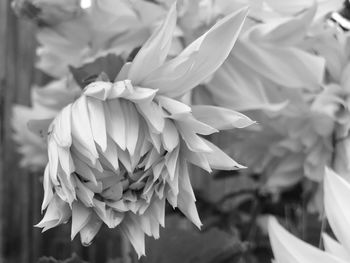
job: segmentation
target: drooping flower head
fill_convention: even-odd
[[[72,219],[72,239],[80,231],[82,244],[89,244],[97,233],[103,222],[110,228],[119,227],[129,239],[139,255],[144,254],[144,234],[158,238],[160,225],[164,226],[164,212],[166,199],[173,207],[177,207],[199,228],[201,224],[195,205],[195,197],[189,180],[188,163],[197,165],[208,171],[212,169],[236,169],[242,167],[214,145],[199,135],[210,135],[218,130],[246,126],[252,123],[250,119],[240,113],[222,108],[202,105],[190,107],[177,99],[193,88],[216,70],[228,55],[234,44],[246,14],[246,9],[227,16],[173,59],[166,61],[176,23],[176,10],[173,4],[164,22],[143,46],[132,63],[126,63],[114,82],[104,81],[96,81],[85,87],[82,96],[73,103],[66,106],[49,126],[48,144],[49,162],[46,168],[44,178],[45,195],[42,209],[47,208],[44,218],[38,225],[46,230]]]

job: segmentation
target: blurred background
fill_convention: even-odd
[[[146,239],[146,257],[141,258],[141,262],[158,263],[199,262],[204,263],[219,262],[256,263],[271,262],[272,254],[266,230],[266,219],[268,215],[274,215],[282,220],[287,228],[293,233],[304,240],[319,246],[321,231],[327,229],[323,219],[322,209],[314,203],[321,198],[318,185],[322,179],[312,177],[313,168],[332,162],[329,158],[325,161],[318,155],[310,161],[314,167],[305,169],[304,162],[309,151],[293,148],[291,156],[283,151],[276,151],[272,154],[275,158],[282,157],[267,167],[252,169],[247,172],[231,171],[216,171],[211,175],[195,167],[191,167],[191,178],[197,200],[197,207],[203,223],[202,231],[198,231],[178,210],[173,210],[170,206],[166,208],[167,228],[162,230],[160,240]],[[118,230],[110,231],[104,226],[90,247],[83,247],[78,238],[70,241],[70,224],[65,224],[43,233],[40,228],[33,227],[42,219],[41,204],[43,196],[42,179],[43,169],[28,169],[20,164],[22,158],[18,151],[18,142],[14,142],[12,118],[14,105],[31,106],[31,88],[33,84],[43,86],[53,79],[51,75],[36,68],[38,41],[36,35],[43,26],[36,16],[37,10],[32,6],[23,6],[26,1],[17,1],[16,16],[11,0],[1,0],[0,5],[0,182],[0,262],[9,263],[63,262],[118,263],[129,263],[138,261],[135,253],[122,238]],[[269,137],[295,139],[296,129],[310,125],[310,119],[322,121],[317,110],[309,115],[302,111],[295,111],[296,116],[306,118],[301,121],[297,120],[292,131],[276,131],[275,126],[286,127],[285,123],[280,123],[271,112],[262,114],[256,108],[251,107],[259,96],[253,97],[252,102],[234,109],[240,110],[260,123],[268,136],[259,137],[255,135],[256,130],[252,129],[250,135],[244,131],[236,133],[226,132],[208,137],[211,141],[225,149],[240,162],[246,165],[255,160],[257,164],[265,154],[271,154],[270,147],[273,143]],[[267,92],[266,102],[273,104],[283,103],[287,96],[294,103],[294,97],[289,90],[282,96],[279,91],[284,81],[273,83],[265,75],[261,78],[272,87],[273,92]],[[293,43],[293,47],[304,50],[313,55],[320,54],[327,58],[320,50],[315,51],[309,37],[304,37],[303,42]],[[305,132],[313,138],[318,136],[320,126],[316,125]],[[310,104],[308,98],[321,92],[311,89],[301,96]],[[299,101],[281,118],[287,119],[286,123],[293,123],[286,117],[292,110],[301,108]],[[248,19],[248,26],[259,24],[253,16]],[[284,159],[288,164],[282,167],[277,167]],[[327,144],[333,137],[327,134]],[[256,151],[260,154],[257,159],[253,158]],[[244,37],[238,45],[244,46]],[[325,153],[322,147],[316,153]],[[265,121],[272,126],[264,126]],[[332,147],[331,154],[336,151]],[[290,58],[290,52],[285,57]],[[302,138],[308,137],[301,134]]]

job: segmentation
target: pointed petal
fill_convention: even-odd
[[[126,139],[125,120],[122,109],[120,103],[118,99],[114,99],[116,100],[111,100],[107,102],[104,104],[104,108],[106,119],[106,126],[108,135],[112,138],[119,147],[124,150],[126,149]]]
[[[91,129],[88,110],[87,105],[87,100],[86,96],[82,96],[74,103],[73,103],[71,112],[72,118],[72,132],[75,141],[76,141],[89,151],[97,160],[98,154],[95,145]]]
[[[219,68],[229,54],[235,43],[242,26],[248,10],[245,8],[233,14],[227,16],[214,25],[211,29],[191,44],[178,56],[163,65],[151,73],[142,83],[144,86],[159,89],[159,94],[165,94],[170,97],[178,97],[190,90],[207,78]]]
[[[102,151],[105,151],[107,146],[107,142],[106,127],[105,119],[104,110],[102,102],[93,98],[89,99],[88,99],[87,103],[88,107],[88,111],[90,118],[90,123],[93,137],[95,142],[101,147]]]
[[[129,217],[121,224],[121,229],[124,234],[128,238],[135,250],[138,255],[139,259],[142,255],[145,255],[145,246],[144,233],[140,227],[139,227],[138,223],[133,220]]]
[[[226,170],[234,170],[238,169],[245,168],[245,167],[239,164],[230,157],[220,149],[216,146],[207,140],[203,139],[201,140],[204,140],[211,149],[211,152],[204,153],[204,154],[208,161],[211,168],[215,169]]]
[[[201,220],[200,220],[195,203],[195,199],[191,184],[189,178],[187,167],[183,165],[181,165],[182,169],[181,175],[179,178],[179,187],[178,202],[178,206],[182,213],[190,220],[199,228],[202,226]]]
[[[48,156],[49,164],[48,162],[50,178],[55,185],[59,185],[58,178],[57,180],[58,172],[58,168],[59,162],[57,145],[54,140],[50,140],[49,138],[48,143]]]
[[[92,210],[88,208],[87,208],[79,202],[73,202],[72,207],[72,217],[71,236],[71,240],[73,240],[76,235],[88,222],[91,216],[92,212]]]
[[[164,149],[168,151],[169,152],[173,151],[175,147],[179,144],[179,135],[176,127],[172,121],[173,120],[165,119],[165,124],[163,132],[161,134],[162,142]]]
[[[132,103],[125,101],[121,101],[121,107],[125,117],[126,115],[125,122],[125,128],[127,132],[126,135],[126,147],[129,152],[131,156],[133,156],[135,152],[136,146],[138,140],[139,128],[139,115],[135,108],[135,107]]]
[[[50,202],[43,218],[37,225],[34,226],[38,227],[43,228],[43,232],[49,229],[64,223],[68,221],[71,216],[71,211],[69,205],[61,199],[56,195],[55,195]]]
[[[43,180],[44,196],[41,209],[43,211],[48,205],[52,199],[53,197],[53,186],[50,179],[49,170],[49,165],[46,165],[44,173]]]
[[[161,26],[155,30],[155,31],[142,47],[137,54],[130,67],[128,76],[131,81],[135,84],[139,84],[150,72],[159,67],[163,63],[167,56],[171,45],[173,32],[175,28],[177,15],[176,12],[176,4],[173,4],[170,9],[165,20]]]
[[[169,174],[170,179],[173,180],[175,176],[176,168],[178,164],[179,150],[180,147],[177,147],[174,151],[170,152],[168,152],[165,156],[165,165]]]
[[[250,118],[238,112],[228,109],[219,107],[202,105],[194,106],[193,105],[192,110],[194,117],[200,121],[205,123],[219,130],[223,130],[235,128],[243,128],[248,126],[254,123]]]
[[[95,237],[102,225],[102,221],[98,218],[96,214],[93,213],[90,218],[87,224],[80,230],[80,234],[81,242],[84,246],[86,246],[90,245],[94,237]]]
[[[113,168],[116,172],[117,171],[119,167],[118,158],[118,154],[117,145],[111,140],[113,139],[108,138],[107,145],[107,147],[103,154],[101,154],[100,159],[102,155],[103,156]]]
[[[95,193],[91,190],[84,184],[78,179],[76,179],[76,187],[75,191],[78,198],[83,204],[84,206],[88,207],[92,207],[94,206],[93,202],[93,198]]]

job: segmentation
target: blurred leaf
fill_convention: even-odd
[[[124,64],[124,60],[119,56],[112,54],[105,55],[107,56],[97,58],[96,60],[90,63],[87,63],[82,66],[77,68],[70,66],[70,70],[74,78],[80,87],[83,88],[90,83],[94,81],[103,73],[107,75],[109,79],[113,81],[116,77]]]
[[[234,258],[240,256],[242,252],[246,249],[244,244],[239,241],[238,238],[218,229],[211,229],[205,232],[200,232],[193,229],[187,229],[175,224],[168,225],[161,233],[161,237],[159,240],[149,239],[146,243],[146,257],[142,258],[141,262],[146,263],[189,263],[191,262],[212,263],[228,262]]]

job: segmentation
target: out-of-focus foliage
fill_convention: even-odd
[[[41,257],[38,261],[37,263],[87,263],[87,262],[82,260],[75,254],[74,254],[68,259],[62,260],[58,260],[54,258],[50,257]]]

